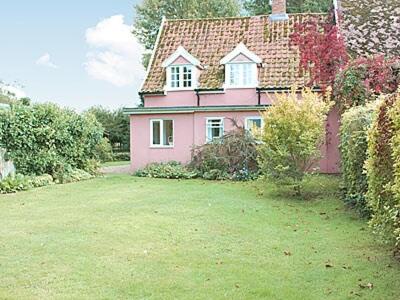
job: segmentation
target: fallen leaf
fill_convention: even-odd
[[[327,268],[333,268],[334,267],[332,263],[328,262],[325,264],[326,269]]]
[[[238,283],[236,283],[235,286],[237,288],[239,288],[240,287]]]
[[[365,284],[361,283],[360,282],[359,287],[364,289],[368,288],[369,289],[373,289],[373,287],[374,287],[372,283],[369,283]]]
[[[290,251],[284,251],[284,254],[287,256],[291,256],[292,255]]]

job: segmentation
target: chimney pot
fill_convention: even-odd
[[[287,12],[286,9],[286,0],[270,0],[270,4],[272,7],[272,13],[270,16],[270,20],[273,21],[280,21],[287,20],[288,18]]]

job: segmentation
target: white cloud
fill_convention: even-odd
[[[6,84],[2,82],[0,82],[0,92],[4,94],[6,94],[12,97],[14,97],[18,99],[23,98],[27,96],[25,92],[19,87],[15,85]]]
[[[40,66],[44,66],[52,68],[58,68],[58,66],[54,64],[51,60],[50,54],[48,53],[46,53],[44,54],[36,60],[36,64]]]
[[[138,87],[143,79],[145,71],[141,63],[141,60],[144,49],[132,33],[132,27],[124,23],[124,17],[121,15],[115,15],[103,20],[94,27],[86,29],[86,42],[93,49],[87,53],[87,60],[84,65],[87,72],[92,78],[109,82],[116,86],[120,87],[132,85]]]

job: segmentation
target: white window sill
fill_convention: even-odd
[[[223,88],[228,89],[255,89],[259,86],[255,85],[250,85],[252,86],[226,86]]]
[[[149,148],[154,149],[170,149],[174,148],[174,145],[167,146],[161,145],[150,145]]]
[[[191,88],[165,88],[165,92],[172,92],[187,91],[193,91],[197,88],[193,87],[189,87]]]

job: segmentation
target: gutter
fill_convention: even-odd
[[[179,114],[201,112],[221,112],[244,111],[258,111],[263,110],[271,105],[258,105],[250,106],[207,106],[199,107],[195,106],[179,107],[153,107],[141,108],[143,107],[137,108],[124,108],[122,112],[126,115],[136,115],[159,114]]]

